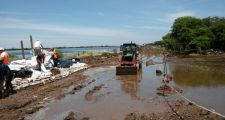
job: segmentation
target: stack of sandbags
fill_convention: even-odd
[[[44,84],[51,81],[58,80],[62,78],[66,77],[71,74],[77,71],[88,68],[88,65],[84,63],[77,63],[79,62],[75,63],[71,66],[69,67],[71,68],[53,68],[59,70],[58,74],[53,75],[50,70],[47,70],[43,68],[41,68],[45,70],[41,71],[38,71],[31,68],[30,70],[33,72],[31,77],[29,78],[24,79],[20,78],[15,78],[12,82],[12,83],[15,88],[15,89],[19,89],[24,88],[31,85],[34,85],[42,83]],[[44,67],[43,64],[42,67]]]

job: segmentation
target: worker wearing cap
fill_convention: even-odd
[[[41,42],[42,41],[37,40],[34,44],[34,55],[36,56],[40,53],[42,52],[43,46]]]
[[[8,64],[9,62],[9,55],[7,51],[6,52],[4,48],[0,48],[0,62],[2,62],[4,64]]]

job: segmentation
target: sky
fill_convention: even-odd
[[[161,39],[164,35],[170,31],[174,20],[179,17],[186,16],[193,16],[198,18],[202,18],[210,16],[216,16],[225,17],[225,0],[0,0],[0,47],[9,48],[20,48],[20,41],[23,40],[25,47],[30,47],[29,36],[32,35],[33,41],[38,40],[42,41],[44,47],[70,47],[89,46],[112,45],[120,45],[131,41],[140,44],[150,43]]]

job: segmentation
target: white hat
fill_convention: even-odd
[[[0,47],[0,50],[2,51],[6,50],[4,48]]]

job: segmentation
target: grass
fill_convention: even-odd
[[[164,50],[163,52],[163,49],[159,48],[152,48],[152,54],[156,55],[163,54]]]
[[[61,59],[62,58],[63,59],[67,59],[78,58],[86,56],[90,56],[103,55],[101,54],[105,52],[102,51],[84,51],[77,53],[63,54],[62,55]]]
[[[21,59],[21,58],[15,55],[11,54],[9,56],[9,60],[12,61]]]

